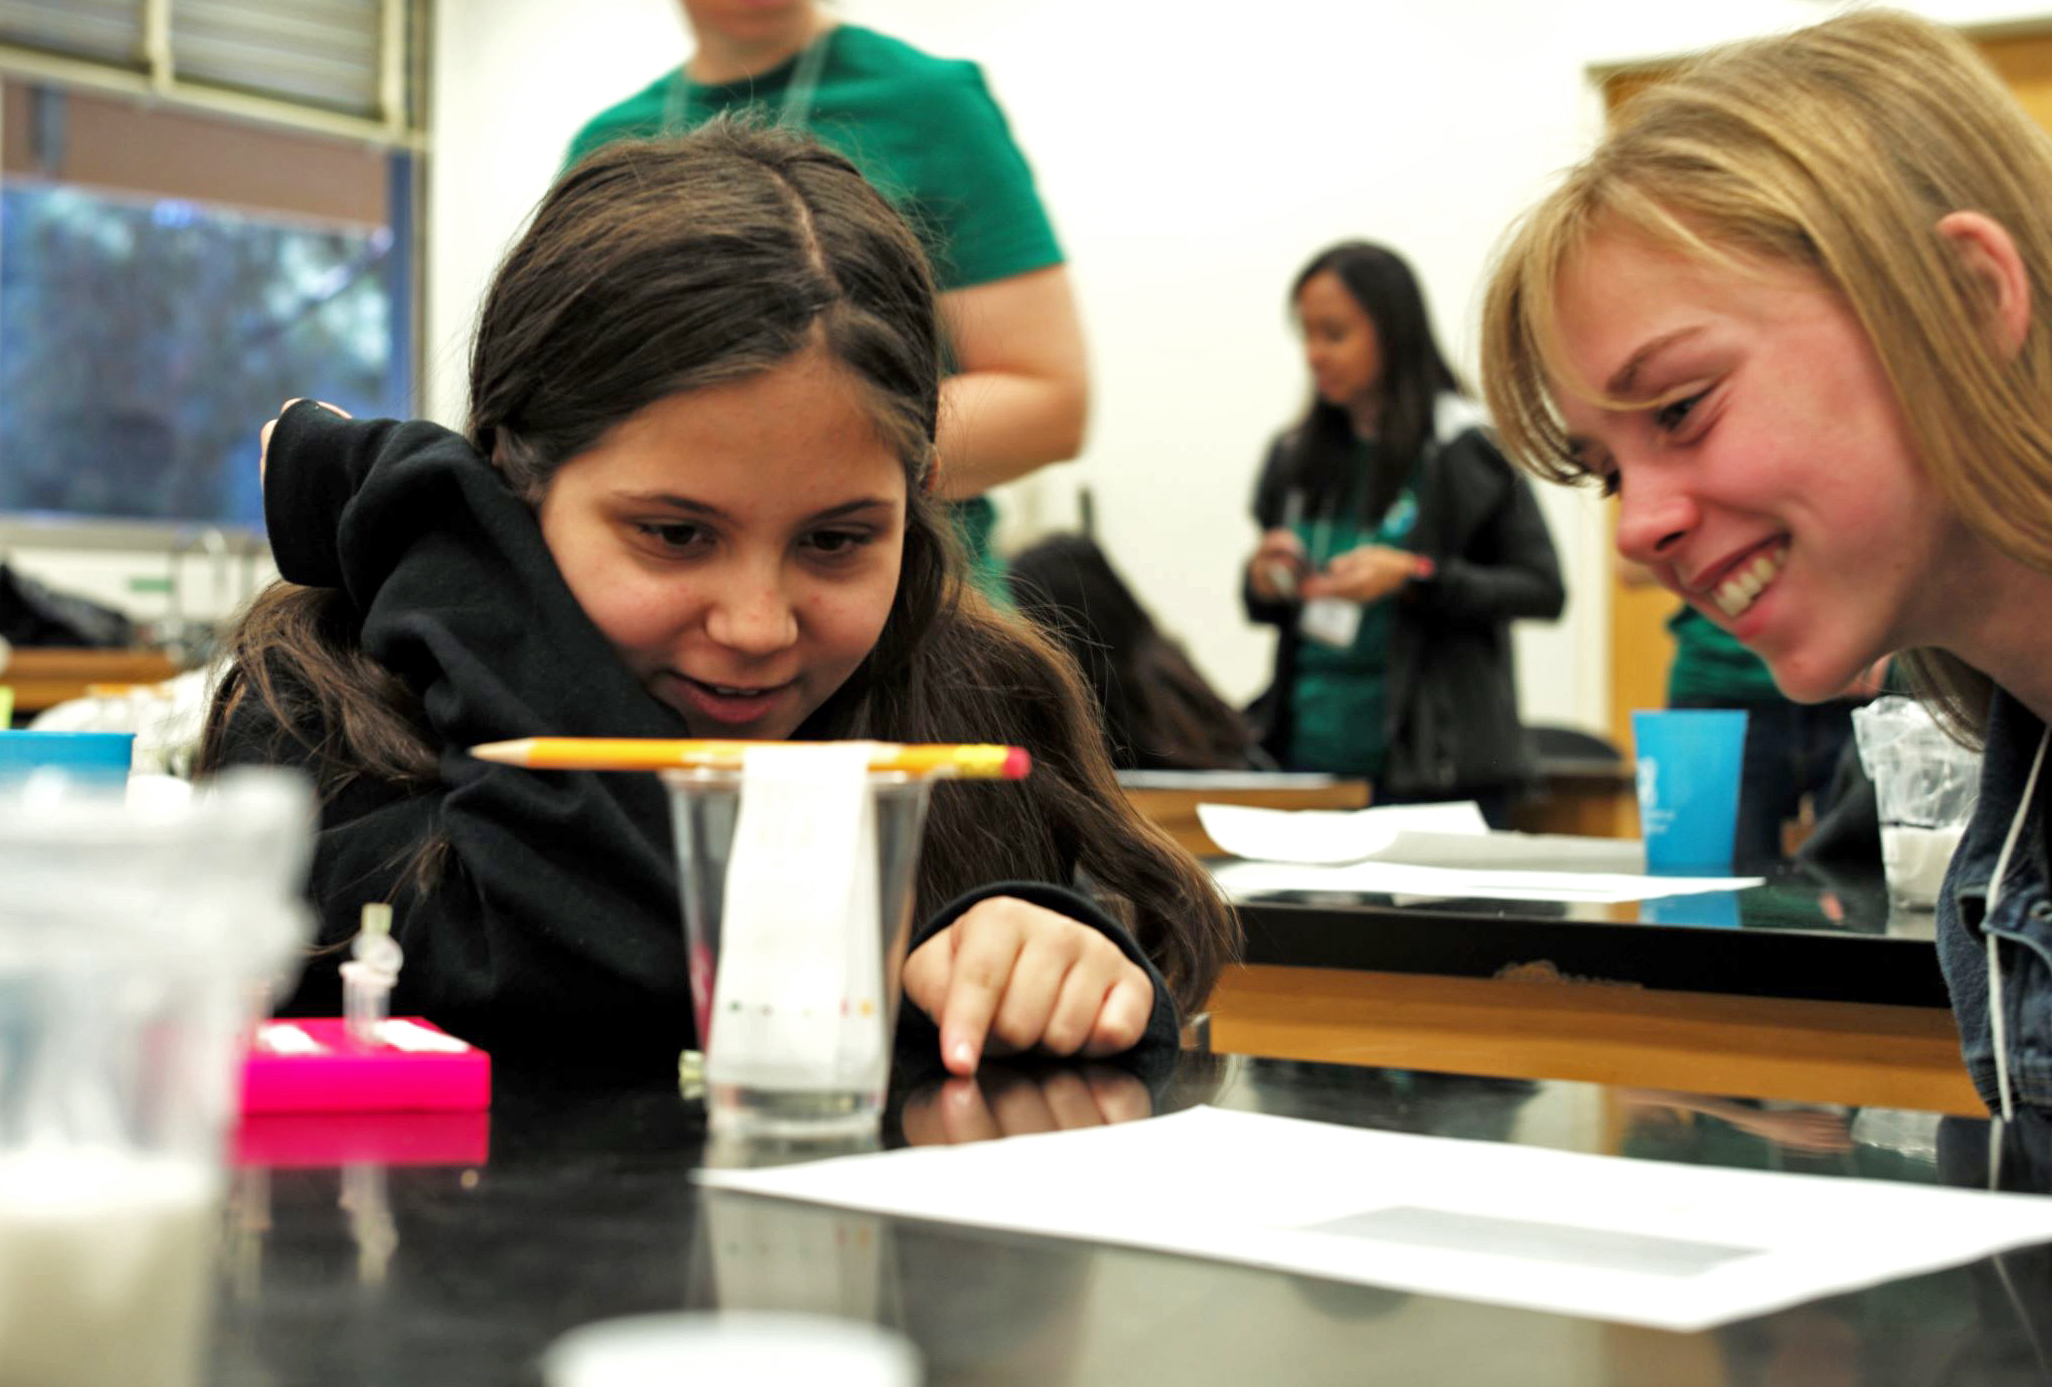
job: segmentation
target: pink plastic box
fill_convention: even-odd
[[[243,1071],[242,1110],[245,1115],[272,1113],[406,1112],[483,1110],[490,1107],[490,1063],[488,1055],[419,1018],[395,1018],[386,1024],[377,1043],[364,1044],[351,1038],[339,1017],[269,1021],[258,1026]]]

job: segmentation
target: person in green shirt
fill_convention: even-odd
[[[1253,511],[1263,536],[1245,567],[1242,601],[1250,620],[1278,628],[1275,679],[1253,710],[1266,750],[1287,769],[1368,777],[1377,803],[1473,798],[1492,825],[1506,826],[1514,792],[1533,774],[1533,757],[1519,717],[1509,622],[1557,617],[1565,599],[1555,551],[1530,489],[1497,451],[1436,345],[1416,275],[1396,252],[1367,242],[1344,242],[1321,251],[1295,278],[1290,300],[1302,337],[1314,395],[1303,419],[1273,443],[1256,486]]]
[[[742,113],[801,129],[851,159],[917,229],[934,265],[954,372],[943,390],[938,492],[957,505],[957,522],[987,591],[1000,592],[990,540],[996,513],[984,492],[1080,452],[1089,399],[1083,335],[1064,259],[1026,162],[974,62],[937,58],[876,31],[835,21],[815,0],[680,0],[697,45],[688,60],[590,120],[572,141],[565,166],[612,141],[680,133],[723,114]]]

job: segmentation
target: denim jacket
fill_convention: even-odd
[[[2045,818],[2048,773],[2044,771],[2013,854],[1994,917],[1987,917],[1986,902],[1996,862],[2019,805],[2045,725],[2014,699],[1998,689],[1992,702],[1978,799],[1974,814],[1950,865],[1937,907],[1937,944],[1970,1075],[1984,1102],[1996,1112],[2000,1106],[1989,1005],[1988,964],[1984,930],[2004,941],[1998,950],[2010,1082],[2013,1100],[2020,1109],[2052,1109],[2052,871],[2048,871]]]

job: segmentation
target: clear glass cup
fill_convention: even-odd
[[[696,1028],[701,1049],[709,1126],[717,1132],[799,1139],[872,1129],[880,1122],[929,793],[927,780],[894,772],[869,772],[863,790],[874,830],[858,838],[874,860],[859,864],[853,880],[876,893],[874,917],[844,894],[851,879],[812,858],[772,887],[786,918],[736,922],[730,871],[742,809],[742,772],[706,768],[663,772],[671,796]],[[722,958],[731,964],[723,986]]]
[[[1885,876],[1892,903],[1917,911],[1934,910],[1949,864],[1977,804],[1982,757],[1951,739],[1921,705],[1909,698],[1887,695],[1851,712],[1859,756],[1874,786]]]
[[[0,792],[0,1387],[189,1387],[200,1380],[224,1175],[224,1139],[236,1109],[238,1066],[255,983],[292,963],[312,931],[300,896],[315,814],[310,788],[289,773],[243,771],[182,802],[129,803],[118,791],[35,779]]]

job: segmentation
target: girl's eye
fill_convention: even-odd
[[[695,524],[680,522],[640,522],[635,528],[667,548],[680,550],[690,548],[702,541],[704,534],[703,528]]]
[[[1653,416],[1656,427],[1665,432],[1675,432],[1686,422],[1695,408],[1707,395],[1707,390],[1670,402],[1655,410]]]
[[[1616,497],[1621,492],[1622,482],[1621,473],[1613,470],[1605,473],[1593,474],[1598,485],[1600,495],[1606,498]]]
[[[806,538],[808,546],[824,555],[836,557],[847,555],[868,543],[871,537],[867,532],[839,530],[817,531]]]

